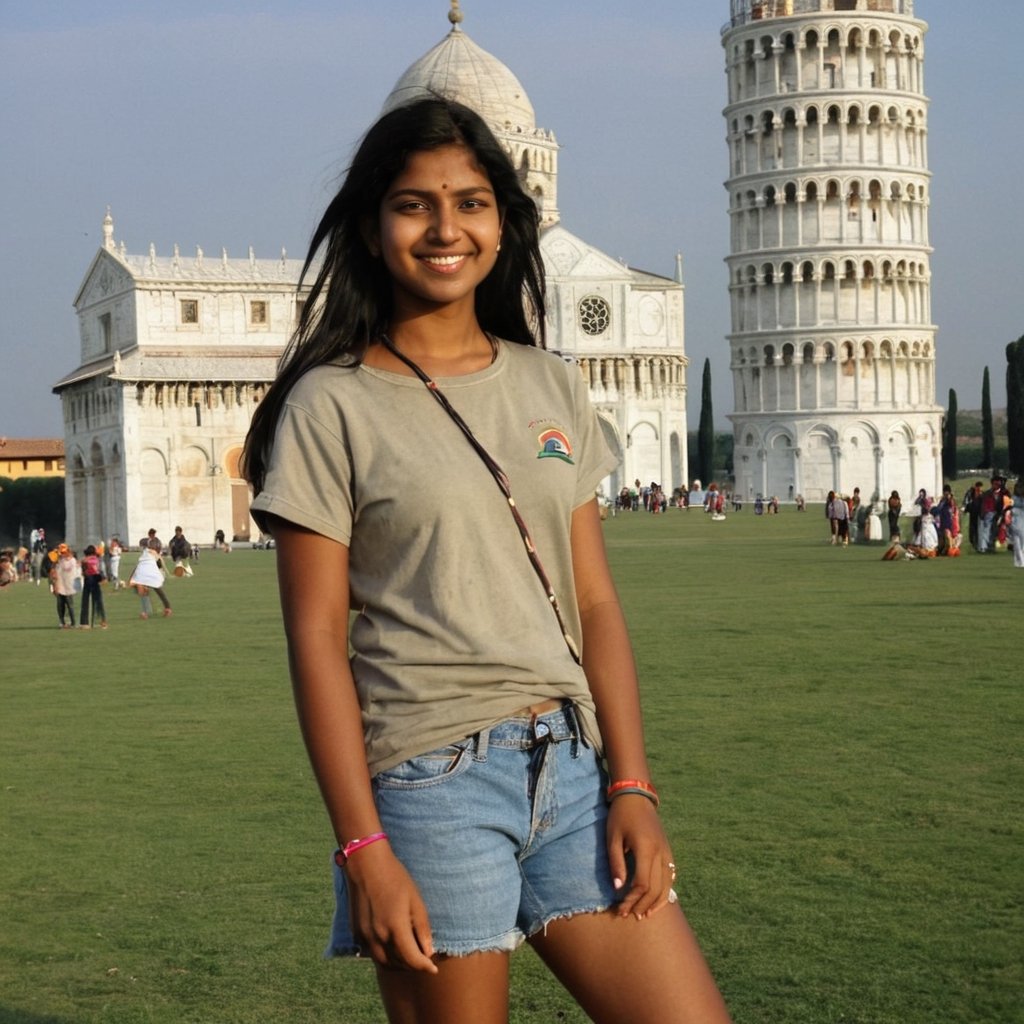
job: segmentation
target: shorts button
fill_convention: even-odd
[[[536,740],[539,741],[543,740],[549,737],[551,732],[550,726],[546,722],[539,721],[534,724],[534,735]]]

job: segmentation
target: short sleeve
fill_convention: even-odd
[[[275,433],[263,489],[252,503],[251,512],[261,530],[268,533],[268,516],[276,516],[347,545],[350,541],[354,515],[351,458],[336,425],[326,424],[302,405],[289,401],[283,409]]]

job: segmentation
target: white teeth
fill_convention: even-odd
[[[424,257],[425,262],[435,265],[443,266],[452,265],[461,261],[464,257],[460,255],[452,255],[454,256]]]

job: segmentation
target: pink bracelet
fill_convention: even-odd
[[[388,839],[386,833],[382,832],[377,832],[362,838],[351,840],[335,853],[335,862],[339,867],[344,868],[348,859],[353,853],[362,848],[378,841]]]

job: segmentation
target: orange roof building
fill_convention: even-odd
[[[65,465],[64,458],[64,441],[59,439],[19,439],[0,437],[0,477],[15,479],[30,477],[63,477]]]

